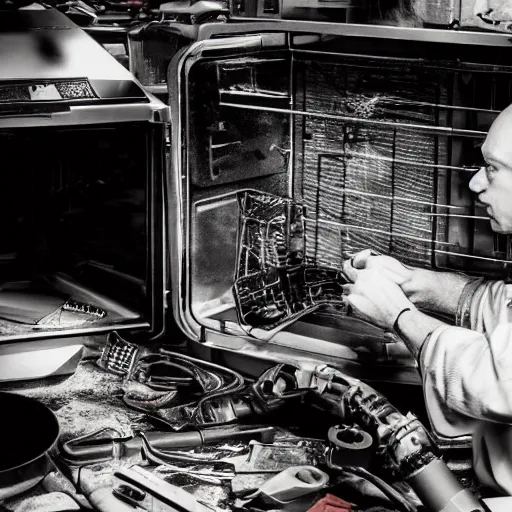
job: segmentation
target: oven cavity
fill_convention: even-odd
[[[1,214],[0,261],[0,336],[28,335],[65,329],[99,328],[117,324],[128,326],[144,323],[148,300],[146,293],[148,274],[150,238],[148,232],[149,192],[147,130],[142,124],[129,123],[116,126],[111,125],[64,128],[15,128],[0,130],[0,148],[4,156],[3,171],[0,175]]]
[[[494,278],[508,278],[512,261],[509,238],[492,232],[486,212],[479,208],[467,184],[483,162],[480,147],[493,120],[512,100],[511,70],[503,51],[490,54],[459,46],[441,54],[404,48],[328,36],[288,34],[288,49],[249,50],[257,46],[249,37],[244,39],[245,51],[226,39],[214,50],[195,53],[185,68],[183,121],[186,218],[189,266],[186,292],[192,318],[200,325],[227,335],[247,336],[297,346],[320,353],[322,341],[350,348],[342,356],[357,359],[361,340],[380,339],[386,348],[376,348],[377,357],[400,357],[380,329],[349,316],[339,295],[341,263],[358,251],[369,248],[395,257],[407,265],[441,270],[448,269]],[[309,288],[306,272],[312,269],[330,269],[327,278],[335,291],[328,300],[318,301]],[[285,244],[291,212],[300,210],[302,258],[287,264],[291,245]],[[262,200],[260,214],[252,208]]]

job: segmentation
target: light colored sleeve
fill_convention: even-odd
[[[497,323],[491,337],[486,337],[483,333],[459,327],[445,325],[438,328],[432,333],[423,345],[420,356],[420,367],[422,374],[425,397],[430,419],[437,432],[448,437],[458,436],[472,433],[475,419],[503,423],[512,423],[512,323]],[[485,318],[478,324],[485,330],[496,323],[490,312],[484,310]],[[491,304],[498,304],[492,300],[486,302],[491,309]],[[501,314],[498,310],[498,319]]]
[[[510,306],[512,302],[512,285],[506,284],[502,281],[484,281],[476,279],[467,284],[463,291],[459,301],[456,322],[458,326],[465,327],[482,333],[488,337],[491,335],[499,324],[508,322],[512,323],[512,309]]]

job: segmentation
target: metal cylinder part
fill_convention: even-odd
[[[372,454],[373,439],[370,434],[356,426],[334,426],[329,429],[328,434],[328,439],[331,445],[330,452],[330,461],[337,466],[344,466],[348,465],[362,467],[367,469],[369,467]]]
[[[484,508],[479,503],[473,494],[461,486],[447,466],[445,462],[437,458],[415,473],[409,478],[409,482],[412,488],[429,511],[434,512],[483,512]]]

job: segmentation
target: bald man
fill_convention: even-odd
[[[474,469],[481,483],[504,495],[512,495],[512,285],[499,281],[486,281],[455,273],[439,272],[406,267],[394,258],[374,255],[368,250],[357,254],[346,264],[344,270],[352,283],[343,287],[347,300],[362,317],[388,330],[394,330],[404,341],[413,355],[418,359],[427,407],[432,424],[440,434],[450,437],[473,434]],[[480,202],[486,206],[494,232],[512,234],[512,105],[499,115],[493,124],[482,147],[482,153],[486,163],[470,181],[470,189],[477,194]],[[455,315],[455,325],[449,325],[422,312],[417,308]]]

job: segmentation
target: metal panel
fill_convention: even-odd
[[[15,15],[6,13],[0,26],[0,86],[5,94],[3,100],[10,96],[10,101],[2,101],[0,107],[0,123],[1,127],[64,125],[133,121],[167,122],[169,118],[168,107],[146,92],[133,76],[100,45],[62,14],[52,9],[47,10],[17,11]],[[89,89],[89,94],[72,95],[71,90],[80,84]]]

